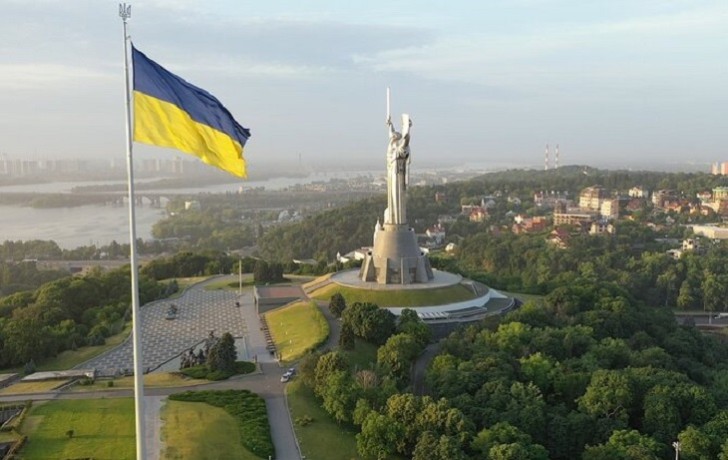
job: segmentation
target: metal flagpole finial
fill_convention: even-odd
[[[127,5],[126,3],[120,3],[119,6],[119,15],[125,23],[127,21],[126,20],[130,18],[131,14],[131,4]]]

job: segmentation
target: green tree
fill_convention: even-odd
[[[377,345],[381,345],[391,336],[395,329],[395,317],[388,309],[380,309],[376,304],[356,302],[352,305],[347,307],[342,314],[342,325],[347,324],[358,337]]]
[[[608,441],[604,445],[587,447],[583,457],[584,460],[594,460],[606,458],[605,455],[611,455],[611,458],[622,458],[632,460],[658,460],[662,458],[664,447],[654,439],[635,430],[618,430],[613,432]]]
[[[421,346],[412,335],[404,333],[392,335],[377,351],[377,365],[403,385],[409,381],[409,377],[412,364],[421,351]]]
[[[698,300],[697,295],[689,279],[685,279],[682,283],[680,287],[677,299],[677,306],[681,309],[692,309],[698,307]]]
[[[396,331],[399,333],[403,333],[410,334],[423,348],[431,341],[432,335],[431,329],[422,321],[414,310],[407,308],[402,310],[398,320]]]
[[[529,446],[516,443],[512,443],[508,444],[495,444],[488,452],[488,459],[493,460],[548,460],[548,453],[541,445],[533,445]]]
[[[345,299],[341,293],[338,292],[332,295],[331,299],[329,303],[329,309],[334,317],[339,318],[343,312],[347,305]]]
[[[499,422],[486,429],[481,430],[472,442],[472,447],[474,451],[480,454],[482,458],[496,458],[513,460],[519,459],[547,460],[548,454],[544,447],[538,444],[534,444],[531,437],[517,428],[506,422]]]
[[[616,419],[626,421],[633,403],[635,395],[629,376],[625,372],[609,370],[598,370],[593,375],[584,395],[578,401],[579,407],[587,413],[595,416]]]
[[[385,415],[372,411],[367,416],[362,423],[361,432],[356,435],[358,452],[365,458],[370,459],[384,460],[395,454],[397,447],[402,441],[403,427],[398,423]]]
[[[323,408],[338,422],[350,422],[353,420],[352,416],[360,393],[353,379],[348,371],[334,371],[326,377],[325,382],[320,391],[320,395],[323,401]]]
[[[255,266],[253,273],[254,281],[256,283],[265,283],[271,281],[270,271],[268,263],[264,260],[257,260]]]
[[[235,363],[237,359],[237,352],[235,348],[235,340],[229,332],[225,332],[217,342],[210,350],[209,355],[207,359],[206,364],[210,371],[234,372],[235,368]]]
[[[312,390],[315,390],[316,384],[316,367],[322,354],[320,351],[314,351],[305,355],[299,363],[297,371],[299,379],[308,387]]]
[[[326,383],[330,375],[331,375],[339,371],[348,371],[350,365],[342,353],[335,351],[322,354],[317,361],[314,373],[314,380],[315,382],[314,391],[317,395],[322,396],[326,389]]]
[[[694,426],[689,426],[677,435],[680,443],[681,457],[688,460],[709,460],[715,458],[713,445],[713,441],[710,436],[703,432],[698,428]]]
[[[342,326],[340,330],[339,342],[339,346],[344,350],[353,350],[355,347],[355,335],[352,330],[350,325],[345,323]]]

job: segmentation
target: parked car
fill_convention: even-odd
[[[293,376],[295,372],[295,368],[289,368],[282,376],[280,381],[284,383],[289,381]]]

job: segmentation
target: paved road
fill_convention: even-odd
[[[427,367],[434,358],[439,352],[441,343],[439,342],[428,345],[420,356],[418,357],[413,366],[412,373],[413,391],[414,395],[423,396],[428,393],[425,383],[425,374]]]
[[[717,318],[716,315],[700,314],[691,315],[689,314],[681,314],[676,316],[677,320],[680,324],[684,324],[684,323],[689,317],[694,321],[695,325],[704,326],[712,326],[718,328],[724,327],[728,327],[728,318]]]

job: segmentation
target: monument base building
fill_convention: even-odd
[[[378,221],[374,233],[374,246],[366,255],[360,271],[360,280],[367,282],[375,282],[379,284],[400,284],[427,283],[434,279],[432,268],[426,254],[420,248],[417,243],[417,239],[413,229],[406,225],[398,224],[388,224],[380,225]]]

